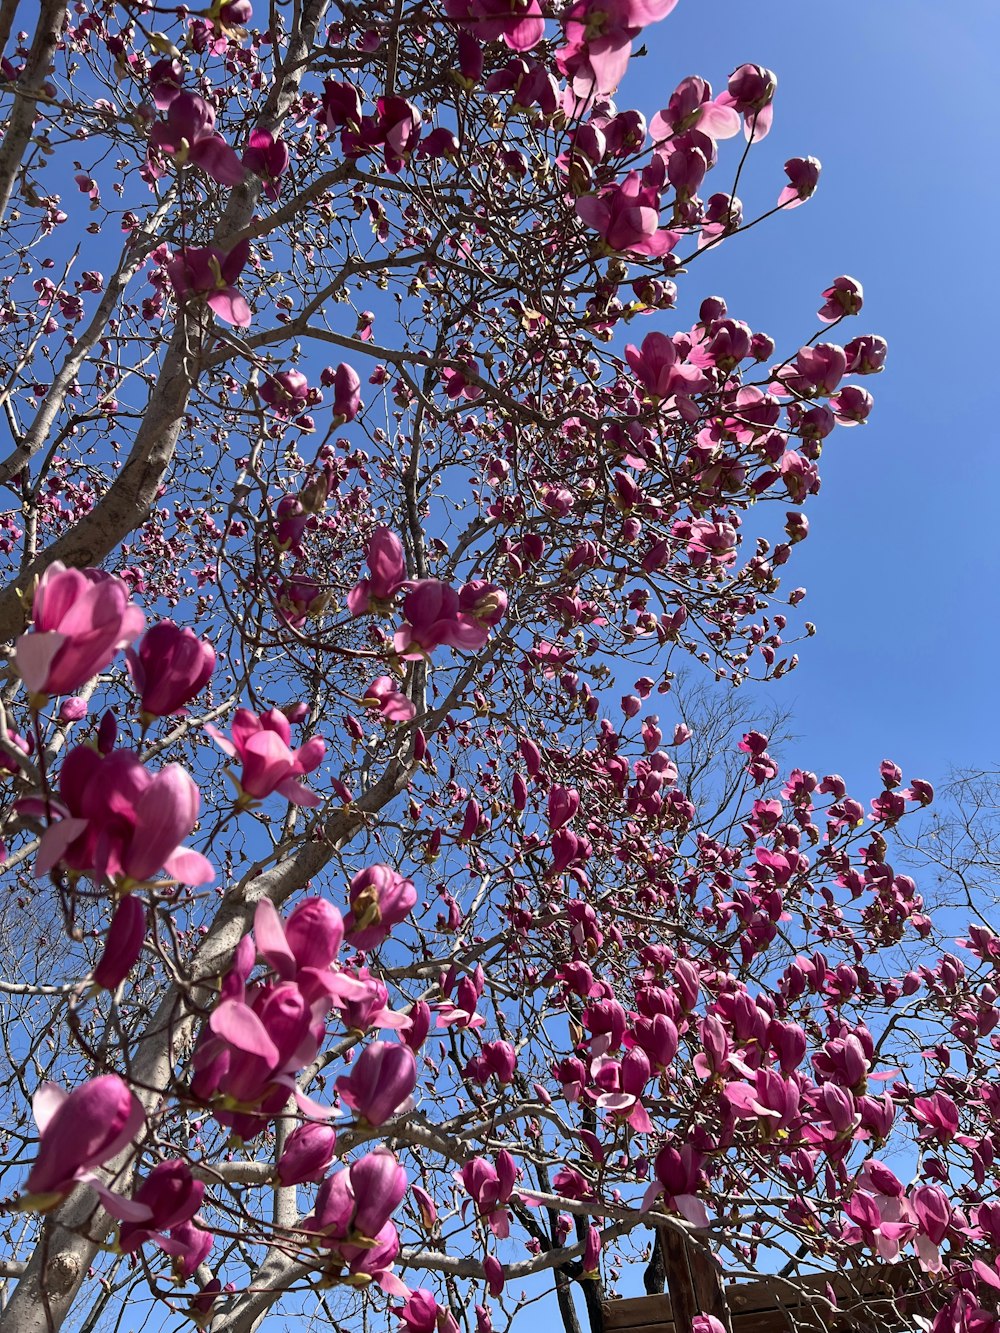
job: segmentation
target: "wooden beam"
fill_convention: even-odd
[[[693,1333],[693,1319],[697,1314],[713,1315],[718,1319],[726,1333],[734,1333],[722,1280],[721,1267],[712,1252],[702,1244],[675,1228],[658,1228],[658,1241],[663,1255],[667,1291],[671,1306],[671,1320],[676,1333]]]
[[[817,1274],[793,1280],[774,1276],[750,1283],[733,1284],[723,1287],[732,1333],[883,1333],[908,1327],[907,1293],[918,1294],[926,1290],[926,1280],[913,1264],[876,1265],[830,1274]],[[688,1333],[681,1319],[691,1317],[691,1304],[675,1307],[668,1295],[654,1295],[604,1303],[604,1333]],[[831,1309],[830,1293],[837,1304]]]

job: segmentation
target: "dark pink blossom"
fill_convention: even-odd
[[[670,252],[679,240],[679,233],[659,228],[660,195],[654,187],[642,185],[639,173],[631,171],[622,184],[608,185],[595,194],[585,195],[576,201],[576,212],[586,224],[598,232],[608,252],[643,255],[657,257]]]
[[[110,991],[117,989],[139,959],[145,939],[146,925],[146,908],[140,897],[130,893],[119,903],[109,928],[101,958],[92,975],[93,984]]]
[[[277,1180],[284,1187],[321,1181],[333,1158],[336,1142],[336,1133],[331,1127],[317,1123],[308,1123],[296,1127],[288,1137],[276,1168]]]
[[[185,247],[166,264],[167,275],[179,300],[191,297],[204,297],[209,308],[221,319],[236,326],[248,327],[252,318],[249,305],[235,285],[249,258],[249,241],[243,240],[226,253],[213,245],[202,247]]]
[[[347,598],[348,609],[353,616],[382,612],[406,583],[406,571],[404,551],[400,539],[387,527],[378,527],[369,540],[365,558],[370,577],[361,579],[349,592]]]
[[[416,713],[416,707],[412,701],[401,693],[397,682],[387,676],[379,676],[366,689],[362,702],[368,709],[376,709],[387,722],[403,722],[412,720]]]
[[[807,200],[814,194],[817,187],[821,169],[820,161],[813,157],[789,159],[785,164],[784,171],[790,182],[779,194],[777,205],[780,208],[795,208]]]
[[[277,793],[298,806],[316,807],[322,803],[322,798],[302,784],[299,779],[319,767],[326,749],[323,739],[313,736],[298,748],[292,749],[290,724],[284,713],[274,708],[259,716],[245,709],[238,709],[234,715],[230,740],[212,726],[204,728],[228,756],[240,759],[243,766],[238,782],[239,804],[246,805]]]
[[[111,1194],[93,1169],[110,1161],[134,1140],[144,1122],[144,1114],[138,1101],[119,1076],[109,1073],[86,1082],[69,1094],[54,1083],[43,1083],[33,1098],[33,1113],[40,1132],[38,1153],[25,1183],[27,1196],[22,1205],[44,1213],[57,1206],[80,1182],[88,1184],[97,1191],[108,1210],[120,1218],[144,1219],[149,1210]]]
[[[376,947],[388,937],[393,927],[405,920],[417,902],[417,891],[412,882],[384,864],[376,864],[361,871],[351,879],[349,895],[350,910],[344,921],[345,932],[348,940],[355,948],[368,949]]]
[[[166,119],[154,125],[150,137],[150,148],[173,158],[178,167],[191,161],[221,185],[232,187],[241,184],[246,177],[246,170],[236,153],[215,130],[215,111],[205,100],[194,93],[179,91],[168,102]]]
[[[251,132],[248,146],[244,151],[242,160],[244,167],[262,181],[264,195],[274,202],[278,199],[280,192],[280,179],[288,169],[291,154],[286,143],[269,132],[258,128]]]
[[[377,1126],[411,1106],[411,1098],[417,1082],[417,1065],[412,1050],[405,1044],[377,1040],[369,1043],[355,1060],[349,1074],[340,1076],[336,1081],[336,1090],[341,1099],[354,1110],[358,1118]]]
[[[44,572],[35,591],[32,606],[33,631],[16,639],[14,661],[29,693],[41,696],[72,693],[110,664],[118,650],[129,645],[141,631],[146,621],[142,611],[131,603],[126,583],[97,569],[69,569],[56,560]]]
[[[200,804],[200,791],[188,773],[175,762],[153,774],[132,752],[113,748],[106,756],[84,744],[69,751],[60,770],[59,801],[28,797],[19,802],[19,810],[40,816],[47,812],[55,818],[42,835],[34,868],[37,878],[60,865],[80,873],[119,881],[125,886],[150,880],[162,867],[172,879],[189,884],[209,883],[216,877],[214,869],[204,856],[181,845],[197,823]]]
[[[181,628],[170,621],[162,621],[148,629],[136,649],[127,649],[126,660],[130,676],[139,693],[142,712],[148,719],[177,713],[206,686],[213,673],[216,661],[214,648],[187,628]]]

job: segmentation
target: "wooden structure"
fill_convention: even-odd
[[[754,1282],[725,1285],[716,1258],[702,1245],[689,1241],[681,1232],[664,1229],[659,1233],[667,1293],[604,1303],[603,1310],[604,1333],[691,1333],[692,1319],[698,1313],[715,1315],[728,1333],[898,1333],[917,1327],[906,1318],[906,1298],[898,1293],[919,1286],[919,1274],[908,1264],[882,1265],[793,1279],[769,1276]]]

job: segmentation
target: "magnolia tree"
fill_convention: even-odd
[[[675,0],[444,0],[444,4],[228,1],[199,14],[144,2],[3,3],[2,398],[11,440],[0,463],[0,638],[8,643],[0,713],[0,810],[6,866],[2,906],[4,1333],[142,1322],[248,1333],[273,1310],[426,1333],[500,1329],[547,1283],[572,1333],[662,1228],[717,1258],[727,1276],[885,1268],[921,1327],[996,1333],[1000,1207],[990,1201],[1000,1093],[993,1040],[1000,938],[936,918],[889,858],[895,824],[933,794],[887,760],[871,794],[849,795],[840,776],[780,771],[761,726],[740,725],[731,686],[791,670],[789,618],[805,594],[784,579],[829,434],[865,421],[886,344],[842,322],[862,309],[860,283],[839,276],[819,298],[819,331],[782,353],[711,296],[684,320],[674,313],[679,275],[748,226],[735,188],[771,120],[775,75],[746,63],[718,91],[691,75],[656,107],[615,106],[635,38]],[[795,209],[817,188],[819,162],[797,157],[773,185],[774,212]],[[685,662],[725,698],[687,710],[675,676]],[[687,1318],[694,1333],[728,1328],[723,1299]]]

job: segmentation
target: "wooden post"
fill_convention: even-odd
[[[709,1249],[675,1228],[658,1228],[658,1241],[663,1256],[667,1293],[669,1297],[676,1333],[693,1333],[693,1318],[699,1314],[712,1315],[720,1322],[726,1333],[733,1333],[732,1321],[718,1262]]]

